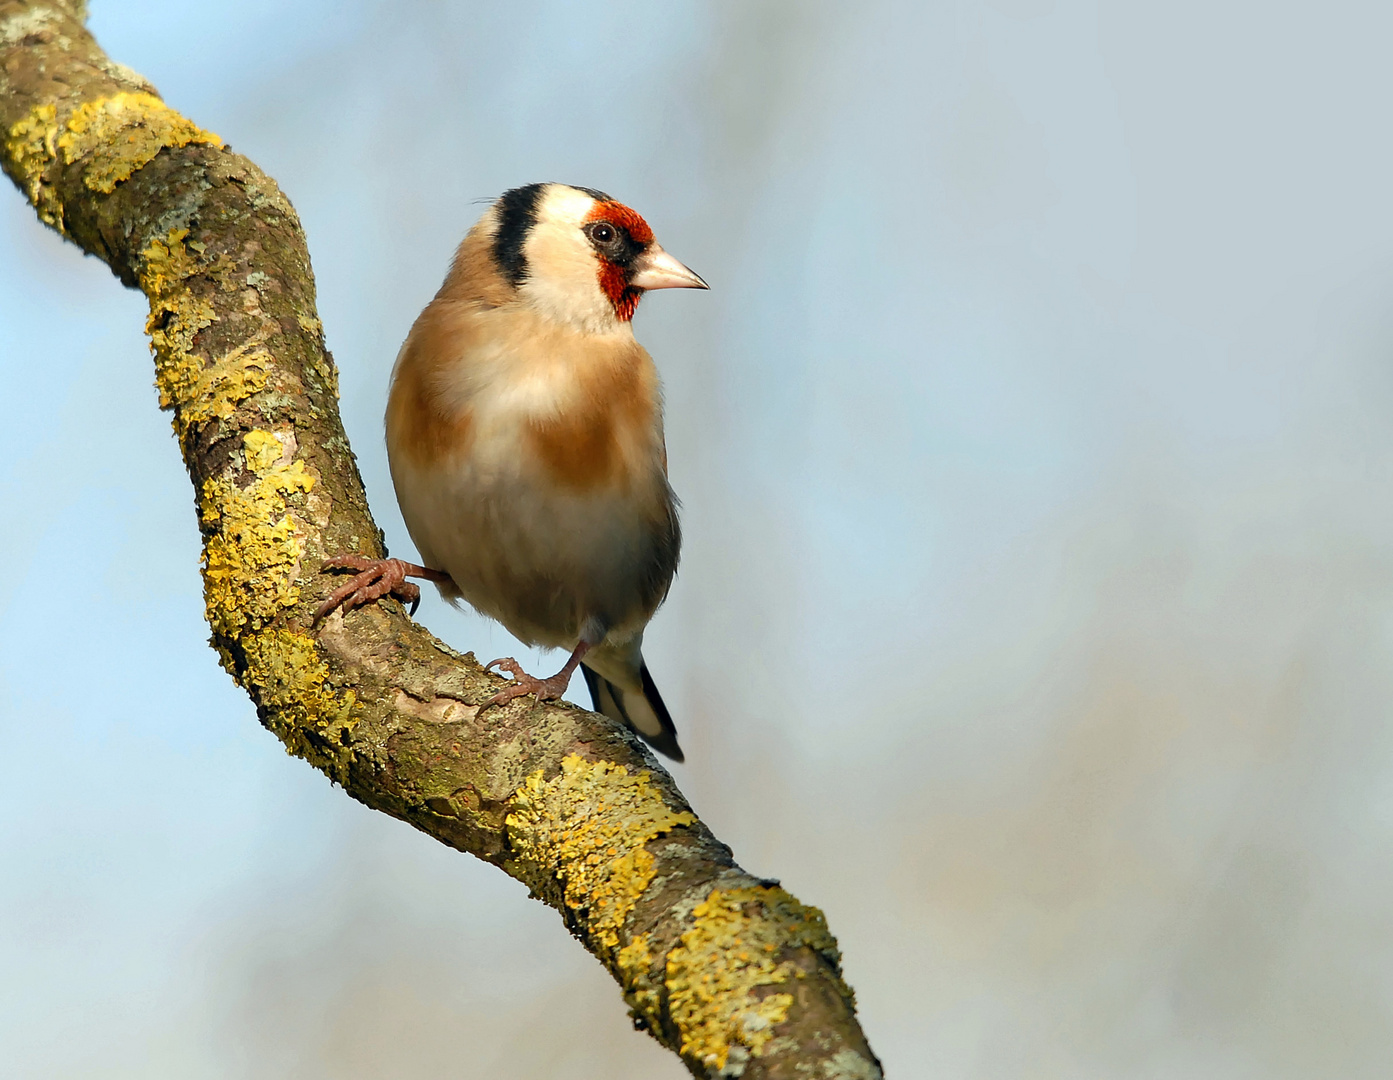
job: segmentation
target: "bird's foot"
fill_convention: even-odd
[[[373,559],[351,554],[334,556],[324,562],[320,571],[357,571],[353,578],[333,591],[318,608],[314,617],[315,624],[341,605],[345,612],[389,595],[410,606],[410,614],[414,615],[420,601],[420,588],[408,581],[407,577],[420,577],[438,581],[449,580],[448,575],[397,559]]]
[[[485,672],[497,667],[513,675],[514,682],[504,687],[481,706],[481,710],[493,705],[503,706],[520,696],[535,694],[537,702],[560,699],[567,689],[575,665],[569,663],[557,674],[547,678],[538,678],[527,674],[514,658],[499,658],[484,666]]]

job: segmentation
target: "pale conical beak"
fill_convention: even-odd
[[[654,242],[634,263],[634,271],[629,280],[629,286],[645,290],[672,288],[690,288],[709,289],[708,285],[702,278],[675,259]]]

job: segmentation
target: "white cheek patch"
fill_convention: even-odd
[[[522,283],[519,290],[536,310],[554,322],[574,326],[589,333],[599,333],[612,329],[612,324],[618,321],[611,304],[599,287],[597,277],[592,270],[587,279],[573,280],[532,277]]]
[[[590,196],[571,188],[558,185],[550,189],[539,205],[537,218],[524,244],[528,273],[518,289],[536,309],[555,322],[577,326],[589,332],[610,332],[619,321],[608,298],[599,286],[599,259],[581,228],[595,201]]]

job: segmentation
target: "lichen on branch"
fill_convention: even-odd
[[[122,91],[82,102],[59,125],[56,106],[51,103],[38,104],[29,114],[9,126],[5,155],[14,162],[14,173],[44,222],[62,230],[62,204],[54,188],[45,183],[45,172],[60,158],[65,165],[81,164],[82,183],[93,192],[109,193],[156,157],[161,150],[196,144],[222,146],[221,138],[196,126],[150,93]]]
[[[650,841],[696,821],[695,815],[668,807],[647,770],[631,776],[626,766],[604,761],[589,761],[573,753],[562,760],[560,773],[548,780],[539,768],[514,792],[506,822],[513,856],[504,868],[543,898],[560,887],[560,895],[551,897],[555,906],[563,905],[587,935],[597,956],[612,966],[622,930],[632,910],[654,879],[656,861],[646,847]]]

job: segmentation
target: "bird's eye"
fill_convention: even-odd
[[[607,244],[613,241],[616,235],[616,231],[614,227],[608,223],[601,222],[593,227],[591,233],[591,237],[594,242],[598,244]]]

